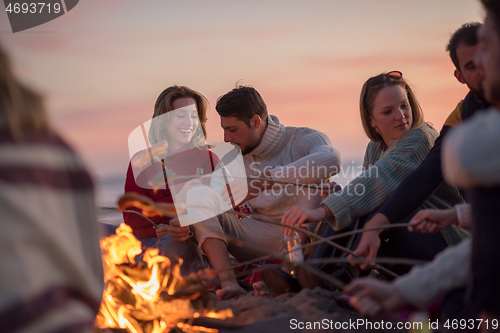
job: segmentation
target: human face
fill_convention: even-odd
[[[484,76],[479,66],[478,67],[475,58],[480,45],[470,46],[461,42],[456,49],[457,56],[460,70],[455,70],[455,76],[459,82],[467,85],[470,90],[481,97],[483,96],[483,92],[482,83],[484,79]]]
[[[373,103],[373,108],[371,114],[371,126],[377,128],[384,141],[388,146],[394,141],[406,135],[410,130],[413,122],[412,115],[412,110],[405,89],[399,85],[387,86],[381,89],[376,96]]]
[[[196,101],[192,98],[179,98],[174,100],[172,104],[174,110],[170,111],[170,117],[165,127],[169,145],[169,150],[172,152],[177,152],[185,145],[190,142],[199,124],[198,113],[196,107]]]
[[[229,142],[234,145],[239,147],[243,155],[245,155],[251,152],[260,144],[261,138],[258,129],[253,126],[252,125],[253,118],[251,121],[251,126],[249,126],[243,121],[234,116],[224,117],[221,116],[221,126],[224,131],[224,141]]]
[[[479,67],[483,70],[485,78],[483,83],[485,98],[492,104],[498,108],[500,108],[500,37],[497,30],[494,17],[488,14],[485,19],[484,23],[480,28],[478,32],[479,46],[477,61]]]

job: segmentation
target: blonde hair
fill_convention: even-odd
[[[410,106],[411,105],[413,121],[411,129],[419,128],[424,122],[424,118],[423,113],[415,95],[406,81],[402,77],[398,78],[393,77],[384,73],[371,78],[365,82],[362,88],[360,98],[360,112],[362,124],[365,132],[369,139],[375,142],[384,142],[384,141],[380,133],[375,130],[371,125],[370,117],[372,116],[373,106],[374,101],[379,91],[385,87],[389,87],[398,85],[402,87],[406,92]]]
[[[23,85],[14,77],[9,58],[5,51],[0,47],[0,116],[10,132],[12,137],[15,141],[22,141],[27,134],[49,134],[51,133],[45,108],[42,96]]]
[[[169,112],[174,110],[173,103],[176,99],[183,98],[192,98],[195,100],[199,121],[199,125],[191,140],[194,146],[199,147],[206,147],[206,124],[207,118],[206,113],[208,104],[208,100],[200,93],[185,86],[179,86],[175,85],[166,89],[159,95],[155,104],[154,111],[148,137],[151,144],[153,145],[161,141],[165,141],[166,139],[164,134],[165,126],[171,119],[173,115]],[[159,118],[155,120],[158,116],[163,116]]]

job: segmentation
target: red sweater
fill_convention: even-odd
[[[203,150],[189,146],[187,149],[173,156],[163,159],[166,168],[174,171],[176,176],[192,176],[196,175],[197,168],[203,168],[204,175],[212,173],[219,160],[217,156],[207,149]],[[124,192],[135,192],[147,196],[157,203],[173,203],[173,198],[167,183],[165,189],[154,190],[148,188],[145,184],[161,170],[161,163],[156,163],[151,165],[134,178],[132,165],[129,163],[126,179]],[[134,235],[139,238],[156,237],[156,232],[152,225],[145,219],[136,214],[128,213],[123,214],[125,223],[129,225],[133,230]],[[168,224],[171,218],[156,216],[149,218],[156,224]],[[175,188],[178,193],[184,184],[188,179],[174,180]],[[129,209],[140,212],[140,209],[130,208]],[[209,180],[207,179],[203,182],[209,185]]]

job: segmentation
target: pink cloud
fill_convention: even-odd
[[[53,123],[56,129],[83,155],[94,170],[98,170],[105,173],[127,168],[129,155],[128,148],[128,137],[131,131],[141,124],[149,119],[151,115],[149,111],[151,107],[150,103],[138,103],[134,105],[120,105],[116,104],[94,110],[89,110],[77,112],[58,114],[52,117]]]

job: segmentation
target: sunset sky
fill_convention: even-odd
[[[368,139],[363,132],[359,116],[359,93],[364,80],[382,72],[399,69],[414,87],[427,120],[439,130],[446,118],[468,90],[453,77],[454,67],[444,49],[451,34],[465,22],[482,21],[482,11],[478,0],[398,0],[254,1],[82,0],[75,8],[58,19],[24,32],[12,34],[4,7],[0,3],[0,41],[12,57],[16,71],[22,80],[45,94],[51,118],[55,126],[82,154],[96,175],[125,175],[128,162],[127,138],[131,131],[151,117],[155,100],[161,91],[172,84],[186,85],[204,94],[210,101],[208,128],[209,141],[222,141],[222,133],[215,107],[217,97],[232,89],[238,83],[255,86],[266,102],[270,113],[276,115],[284,125],[311,127],[327,134],[336,148],[340,150],[346,164],[362,159]]]

